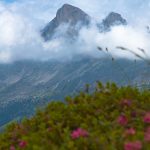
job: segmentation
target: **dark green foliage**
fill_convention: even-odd
[[[149,150],[149,142],[144,140],[144,136],[145,132],[149,125],[149,123],[143,121],[144,115],[149,112],[150,104],[150,91],[139,91],[138,89],[129,87],[123,87],[119,88],[114,84],[107,83],[105,86],[100,82],[98,81],[94,92],[90,94],[88,90],[90,85],[86,85],[86,92],[81,92],[73,98],[68,96],[65,102],[52,102],[43,110],[38,110],[35,116],[30,119],[25,119],[20,123],[13,123],[7,127],[6,131],[0,135],[0,150],[8,150],[12,147],[18,150],[21,149],[20,145],[20,141],[25,141],[24,145],[24,149],[31,150],[123,150],[125,143],[135,141],[140,141],[144,150]],[[79,128],[83,129],[89,134],[84,137],[79,137],[75,139],[72,136],[72,132]],[[127,123],[123,122],[119,123],[117,118],[123,114],[128,119]],[[130,128],[134,128],[135,133],[129,136],[126,134],[126,130]]]

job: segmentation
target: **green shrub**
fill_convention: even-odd
[[[14,123],[8,126],[6,130],[0,136],[0,150],[18,150],[22,149],[31,150],[142,150],[140,149],[149,150],[150,148],[150,91],[139,91],[138,89],[130,87],[123,87],[119,88],[114,84],[106,84],[105,86],[98,82],[94,92],[90,94],[86,86],[86,93],[82,92],[73,98],[68,96],[65,102],[52,102],[43,110],[37,111],[36,115],[30,119],[25,119],[20,123]]]

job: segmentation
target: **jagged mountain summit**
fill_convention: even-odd
[[[106,28],[110,28],[111,26],[118,25],[127,25],[127,21],[123,18],[122,17],[120,14],[113,12],[111,12],[103,21],[103,23]]]
[[[62,37],[66,37],[70,39],[72,39],[75,37],[77,37],[79,32],[82,27],[87,27],[89,26],[92,19],[90,16],[79,8],[76,7],[68,4],[65,4],[57,11],[56,16],[53,20],[48,23],[46,27],[42,30],[42,36],[46,42],[47,41],[50,40],[54,38]],[[98,27],[101,32],[104,32],[109,31],[112,26],[119,25],[126,25],[127,23],[127,22],[120,14],[113,12],[112,12],[100,23],[98,23]]]
[[[56,31],[57,30],[59,30],[59,33],[58,34],[63,32],[64,33],[63,36],[75,36],[77,35],[79,30],[81,27],[89,25],[90,21],[90,16],[80,9],[71,5],[67,4],[65,4],[57,11],[56,16],[43,30],[42,32],[42,36],[46,41],[52,39],[50,38],[55,37]],[[60,29],[57,29],[62,25],[63,26],[63,30],[62,32],[60,27]],[[67,26],[65,31],[65,25]]]
[[[127,23],[126,19],[123,18],[120,14],[115,12],[112,12],[108,14],[108,16],[104,19],[103,20],[101,24],[99,25],[100,31],[104,32],[109,31],[110,31],[110,30],[112,26],[123,25],[127,25]]]

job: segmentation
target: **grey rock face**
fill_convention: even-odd
[[[56,31],[60,25],[67,24],[69,25],[64,36],[76,36],[78,33],[79,29],[83,26],[88,25],[90,22],[90,17],[84,12],[80,9],[71,5],[67,4],[65,4],[57,11],[56,16],[43,30],[42,32],[42,36],[46,41],[51,39],[54,35]]]
[[[84,89],[84,85],[87,83],[91,84],[92,87],[94,87],[95,82],[99,80],[105,83],[109,81],[111,82],[115,82],[119,85],[126,85],[130,83],[132,85],[140,85],[144,81],[150,88],[150,67],[149,70],[144,62],[136,62],[136,64],[132,61],[122,59],[120,60],[116,60],[113,62],[109,57],[100,59],[88,58],[85,57],[78,60],[74,60],[65,62],[57,62],[53,61],[41,62],[37,61],[37,62],[32,61],[18,62],[11,64],[0,64],[0,127],[12,120],[18,120],[18,118],[22,118],[25,116],[29,116],[34,113],[35,108],[40,107],[44,105],[51,100],[63,100],[63,98],[69,94],[75,94]],[[121,67],[117,67],[119,63]]]
[[[76,25],[79,21],[83,24],[88,24],[89,22],[89,16],[84,12],[80,9],[71,5],[67,4],[64,4],[57,12],[56,17],[57,21],[60,25],[62,23],[66,23],[70,22],[71,25]]]
[[[127,25],[127,21],[119,14],[114,12],[110,12],[112,13],[108,13],[110,14],[103,20],[101,25],[104,31],[106,31],[111,30],[109,29],[113,26],[120,25]]]
[[[68,4],[65,4],[57,11],[56,16],[42,31],[42,36],[45,40],[46,41],[50,40],[53,38],[61,37],[65,37],[68,39],[75,39],[73,38],[78,36],[79,29],[80,30],[83,26],[87,26],[89,25],[91,20],[90,16],[83,11],[81,9]],[[120,14],[113,12],[112,12],[101,22],[103,23],[98,24],[98,28],[99,28],[101,33],[102,32],[110,31],[111,27],[117,25],[126,25],[127,23],[127,22]],[[67,25],[67,27],[65,29],[63,25]]]

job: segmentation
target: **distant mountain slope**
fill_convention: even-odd
[[[56,30],[62,25],[68,24],[69,25],[66,30],[63,36],[67,36],[72,37],[76,36],[78,34],[78,30],[83,26],[87,26],[90,22],[90,17],[84,12],[80,9],[71,5],[67,4],[65,4],[57,11],[56,16],[42,31],[42,35],[43,37],[46,41],[51,39],[54,35],[55,37]],[[62,30],[64,30],[63,28]]]
[[[149,72],[150,74],[150,68],[148,71],[147,65],[142,62],[138,62],[135,64],[134,62],[127,60],[117,60],[114,62],[108,58],[102,59],[87,58],[83,58],[80,60],[75,60],[64,62],[55,62],[51,61],[43,62],[34,62],[30,61],[20,62],[16,62],[12,64],[6,64],[0,65],[0,112],[1,119],[0,120],[0,126],[16,118],[18,119],[24,116],[28,116],[32,114],[37,106],[41,106],[53,99],[59,99],[64,97],[70,93],[76,93],[82,89],[83,89],[85,84],[88,83],[92,84],[98,80],[102,81],[104,83],[108,81],[116,82],[120,85],[132,84],[135,85],[135,83],[140,84],[145,81],[145,83],[149,83],[150,79]]]

